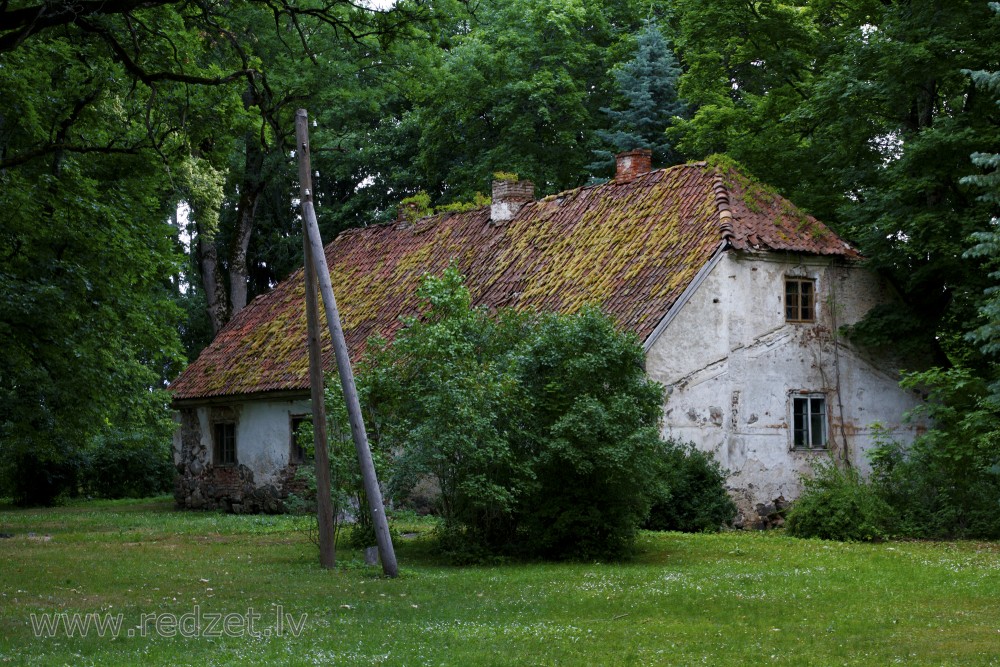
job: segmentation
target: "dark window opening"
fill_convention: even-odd
[[[236,452],[236,426],[234,422],[216,422],[214,425],[214,441],[215,463],[218,465],[235,465],[237,461]]]
[[[301,438],[306,436],[301,432],[304,425],[311,425],[311,417],[304,415],[295,415],[291,417],[291,430],[290,463],[297,464],[303,463],[310,459],[307,448]]]
[[[813,449],[823,449],[827,447],[827,419],[825,397],[812,395],[811,396],[793,397],[793,444],[794,448]]]

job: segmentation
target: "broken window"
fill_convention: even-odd
[[[214,422],[214,457],[216,465],[235,465],[237,461],[236,452],[236,426],[235,422]]]
[[[293,415],[291,418],[291,424],[290,463],[299,464],[306,462],[308,458],[305,449],[300,441],[301,429],[306,424],[311,424],[311,417],[307,415]]]
[[[793,447],[805,449],[823,449],[827,447],[827,416],[825,396],[820,394],[796,396],[792,397]]]
[[[796,278],[786,277],[785,284],[785,296],[786,322],[815,322],[814,308],[815,281],[807,278]]]

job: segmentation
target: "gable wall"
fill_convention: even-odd
[[[799,477],[810,472],[813,462],[835,456],[868,471],[864,450],[871,446],[872,422],[879,422],[896,438],[909,443],[917,427],[901,423],[903,413],[919,403],[918,395],[898,388],[899,359],[875,358],[833,333],[840,327],[857,321],[889,295],[876,276],[860,266],[843,265],[824,258],[777,254],[749,256],[728,251],[647,351],[647,372],[668,389],[662,434],[712,452],[731,474],[729,483],[746,517],[751,517],[757,505],[773,505],[776,499],[792,500],[801,492]],[[825,396],[828,415],[829,451],[805,451],[792,448],[790,395],[800,392],[814,392]],[[786,275],[813,278],[816,282],[816,323],[785,323],[784,280]]]

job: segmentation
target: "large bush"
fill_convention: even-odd
[[[533,475],[516,517],[527,552],[552,557],[615,557],[627,553],[655,497],[663,493],[657,465],[660,452],[658,425],[662,412],[663,387],[649,380],[643,370],[643,351],[633,338],[616,331],[611,321],[595,309],[586,309],[574,316],[547,314],[538,316],[518,355],[517,376],[525,407],[518,447],[528,454]]]
[[[175,472],[170,439],[162,434],[153,434],[141,431],[125,432],[117,430],[112,430],[95,439],[87,449],[83,458],[80,475],[80,489],[84,495],[105,498],[144,497],[168,492],[172,489]]]
[[[443,545],[460,559],[500,555],[588,558],[621,556],[629,550],[654,498],[664,494],[656,462],[661,450],[657,432],[663,389],[644,375],[642,349],[598,311],[590,308],[571,316],[501,311],[493,314],[473,307],[458,271],[450,269],[440,278],[429,277],[419,291],[426,308],[421,318],[410,320],[392,344],[373,345],[364,366],[363,394],[373,418],[372,431],[384,447],[396,453],[391,487],[401,493],[430,476],[440,487],[440,510],[444,519]]]
[[[136,407],[139,414],[127,428],[107,424],[83,446],[47,447],[12,446],[0,460],[0,496],[10,496],[16,504],[23,506],[52,505],[67,497],[85,496],[105,498],[143,497],[169,492],[173,485],[174,473],[171,434],[174,424],[166,415],[165,404],[153,401]],[[144,406],[149,412],[140,411]]]
[[[472,543],[494,552],[508,543],[514,530],[516,510],[531,476],[528,453],[517,449],[512,434],[521,430],[526,410],[514,374],[514,348],[519,344],[527,318],[505,311],[492,318],[484,309],[471,309],[471,299],[457,271],[449,270],[442,277],[426,279],[418,294],[427,309],[422,317],[410,319],[392,344],[372,341],[361,369],[360,392],[369,411],[370,434],[380,447],[395,454],[389,484],[393,496],[404,496],[424,479],[432,478],[440,490],[438,509],[446,522],[444,535],[454,550],[475,552]]]
[[[663,486],[668,492],[665,496],[656,499],[643,527],[653,530],[673,530],[685,532],[717,531],[721,526],[730,525],[738,510],[725,488],[726,473],[710,453],[696,449],[692,444],[683,444],[669,441],[662,444],[658,465]]]

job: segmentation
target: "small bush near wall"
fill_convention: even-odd
[[[862,540],[886,536],[937,539],[1000,539],[1000,395],[981,378],[961,366],[947,369],[935,368],[907,376],[902,386],[929,392],[929,401],[918,410],[935,426],[907,447],[875,433],[877,445],[868,452],[872,467],[871,481],[862,480],[854,471],[841,471],[828,464],[819,468],[813,480],[805,480],[805,490],[790,511],[788,531],[796,536]]]
[[[804,490],[789,512],[786,525],[789,534],[800,537],[809,537],[845,541],[870,541],[883,539],[889,536],[894,511],[868,483],[863,480],[855,469],[841,469],[831,461],[817,465],[814,477],[803,479]]]
[[[662,445],[661,460],[658,467],[668,494],[654,502],[643,528],[653,530],[672,530],[686,532],[714,532],[731,523],[738,509],[725,489],[726,473],[710,453],[696,449],[694,445],[668,441]]]

